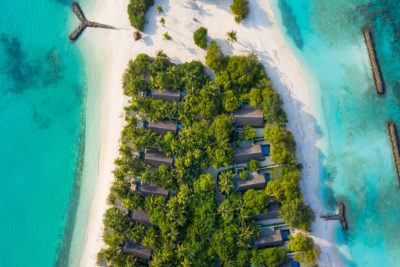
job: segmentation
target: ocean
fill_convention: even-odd
[[[0,0],[0,91],[0,154],[2,155],[0,163],[0,244],[0,261],[2,266],[44,266],[64,265],[69,252],[79,196],[81,192],[82,174],[86,172],[88,177],[94,177],[97,170],[95,160],[98,136],[94,135],[91,140],[86,140],[87,133],[95,130],[86,128],[88,116],[95,112],[88,112],[88,102],[93,103],[92,108],[98,104],[99,100],[86,101],[90,94],[88,77],[94,77],[98,70],[93,70],[89,73],[80,48],[68,40],[68,35],[78,23],[70,8],[70,1],[58,0],[40,0],[36,1],[18,0]],[[94,155],[94,160],[83,159],[88,153],[87,143],[93,144],[88,150]],[[90,186],[87,190],[87,207],[92,193]],[[89,124],[97,127],[96,121]]]
[[[338,227],[335,233],[335,241],[343,261],[348,266],[400,266],[400,230],[398,226],[400,219],[400,193],[389,136],[386,126],[387,120],[394,120],[399,126],[400,120],[400,82],[400,2],[396,0],[340,0],[336,1],[320,0],[273,0],[273,9],[285,38],[303,67],[307,76],[310,94],[315,107],[314,118],[317,128],[321,175],[320,184],[322,191],[320,198],[326,210],[332,212],[336,209],[339,202],[345,202],[349,231],[344,231]],[[361,28],[367,26],[373,30],[377,54],[386,88],[386,94],[382,97],[377,95]]]

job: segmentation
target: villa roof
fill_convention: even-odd
[[[134,210],[131,218],[135,221],[142,224],[149,226],[153,226],[153,225],[150,221],[150,215],[144,210]],[[154,226],[156,226],[155,224]]]
[[[271,202],[270,204],[269,202],[268,211],[265,213],[256,215],[252,218],[257,221],[272,219],[275,219],[279,217],[280,205],[278,202]]]
[[[173,163],[173,159],[171,158],[166,157],[164,153],[160,151],[150,150],[146,149],[145,152],[144,161],[145,163],[157,168],[158,167],[164,164],[168,167],[172,167]]]
[[[264,158],[262,154],[261,146],[258,144],[250,147],[238,148],[235,149],[234,157],[234,161],[237,163],[244,163],[248,162],[253,159],[261,161]]]
[[[238,126],[244,126],[248,125],[251,126],[260,127],[264,126],[264,119],[262,111],[260,109],[250,106],[246,106],[236,111],[233,116],[236,124]]]
[[[151,121],[149,124],[148,128],[153,132],[163,135],[167,134],[169,132],[173,133],[175,135],[177,132],[178,123],[176,121],[166,120],[163,120],[159,121]]]
[[[237,182],[238,190],[241,191],[245,191],[249,189],[265,189],[266,184],[266,179],[263,173],[251,173],[248,177],[248,179],[246,180],[238,179]]]
[[[131,241],[127,241],[124,246],[123,249],[123,253],[128,254],[132,254],[138,257],[146,260],[150,260],[152,252],[152,250],[151,248],[142,246],[140,243],[136,243]]]
[[[284,241],[283,241],[280,229],[277,229],[270,233],[263,234],[254,241],[254,245],[260,248],[272,247],[281,246],[284,244]]]
[[[179,102],[180,100],[180,90],[161,89],[161,90],[158,88],[156,88],[152,90],[152,98],[156,100],[161,100],[169,102]]]
[[[145,197],[146,196],[151,195],[160,196],[164,196],[168,197],[169,195],[169,191],[163,187],[162,186],[158,186],[150,183],[146,183],[144,181],[140,186],[139,191],[141,196]]]

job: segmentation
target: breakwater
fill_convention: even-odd
[[[116,29],[118,28],[112,26],[95,22],[89,21],[86,18],[81,8],[77,2],[72,2],[71,7],[73,11],[81,22],[81,23],[69,36],[69,40],[74,41],[78,39],[78,38],[85,29],[87,27],[101,28],[108,29]]]
[[[399,184],[400,184],[400,154],[399,147],[398,132],[396,124],[392,121],[388,121],[387,124],[388,129],[392,146],[393,154],[395,163],[395,167],[396,167]]]
[[[383,95],[385,90],[384,88],[384,84],[383,80],[379,66],[377,59],[375,50],[374,43],[371,30],[367,27],[366,27],[362,29],[367,48],[371,66],[376,87],[377,92],[379,95]]]

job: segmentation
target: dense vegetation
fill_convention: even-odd
[[[142,54],[130,62],[123,76],[124,93],[131,97],[130,104],[126,109],[126,125],[122,131],[120,157],[115,161],[114,182],[109,200],[114,206],[107,211],[104,218],[104,238],[107,248],[100,252],[98,256],[115,266],[140,266],[148,263],[134,256],[121,253],[121,245],[128,240],[138,242],[153,249],[151,266],[249,266],[277,266],[287,260],[287,251],[283,248],[256,249],[251,243],[259,234],[258,226],[253,217],[268,210],[269,195],[274,195],[282,204],[281,217],[292,226],[308,229],[313,216],[312,210],[303,203],[299,186],[300,172],[294,152],[295,144],[291,133],[282,126],[286,118],[279,95],[272,90],[271,83],[255,54],[227,57],[216,43],[212,42],[207,53],[206,64],[216,72],[215,83],[206,75],[202,63],[194,61],[178,65],[173,64],[163,52],[159,51],[154,59]],[[210,165],[216,169],[233,165],[233,144],[240,137],[235,133],[232,118],[226,113],[236,110],[244,101],[262,109],[267,123],[265,137],[276,149],[271,150],[273,159],[279,161],[280,167],[275,169],[272,178],[265,191],[250,189],[243,193],[234,190],[232,171],[219,172],[217,185],[215,176],[207,171]],[[182,126],[179,134],[158,135],[143,127],[142,117],[149,120],[177,119]],[[169,157],[174,156],[174,168],[170,169],[163,165],[154,170],[137,155],[147,148],[158,148]],[[136,179],[165,187],[174,193],[168,198],[160,196],[143,197],[133,190]],[[182,90],[186,96],[184,101],[172,103],[145,97],[154,88],[167,88],[171,90]],[[144,226],[132,220],[122,212],[123,207],[129,209],[145,209],[150,215],[150,221],[159,227]],[[313,261],[309,240],[299,239],[296,234],[292,242],[292,249],[306,256],[300,260]],[[244,138],[249,139],[254,138],[254,128],[245,127]],[[225,195],[225,200],[217,201],[216,188]],[[249,168],[258,169],[260,164],[256,161],[250,161]],[[241,174],[240,179],[246,179],[246,174]]]
[[[154,0],[130,0],[130,2],[128,5],[128,12],[130,23],[133,27],[140,31],[143,31],[146,21],[145,17],[146,13],[151,6],[154,5]]]
[[[230,7],[232,12],[235,16],[235,19],[236,23],[240,23],[241,22],[246,18],[249,11],[249,6],[248,8],[249,3],[248,0],[234,0],[231,6]]]
[[[207,46],[207,29],[203,27],[201,27],[195,31],[193,35],[193,37],[195,44],[199,46],[201,48],[205,49]]]

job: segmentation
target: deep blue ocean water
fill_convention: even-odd
[[[67,37],[72,28],[68,26],[71,19],[69,1],[45,0],[30,1],[24,0],[0,0],[0,156],[0,230],[0,266],[53,266],[61,253],[66,254],[63,248],[66,226],[71,218],[70,205],[80,173],[79,163],[84,145],[85,99],[87,88],[82,56],[77,46],[70,43]]]
[[[321,185],[323,191],[320,197],[327,209],[333,211],[341,200],[346,204],[346,213],[350,229],[344,233],[339,227],[336,233],[336,243],[346,266],[400,266],[400,192],[389,138],[385,122],[391,118],[400,124],[400,0],[339,0],[335,1],[321,0],[274,0],[274,11],[279,19],[281,29],[309,76],[310,92],[316,106],[315,120],[319,137],[321,169]],[[378,58],[386,87],[386,95],[380,98],[376,92],[367,52],[361,30],[363,26],[370,26],[374,33]]]

